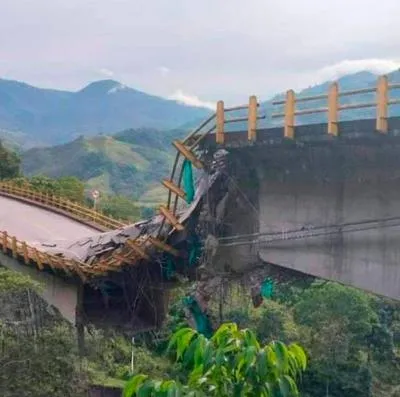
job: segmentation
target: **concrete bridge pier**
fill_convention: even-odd
[[[229,174],[239,187],[226,208],[225,222],[230,226],[225,236],[254,235],[248,245],[233,245],[219,248],[218,264],[222,263],[223,256],[232,270],[246,271],[257,263],[269,263],[311,275],[335,281],[395,299],[400,299],[400,155],[400,141],[359,140],[350,142],[331,142],[327,144],[282,145],[278,147],[259,146],[231,149]],[[246,196],[251,204],[247,203],[241,196]],[[315,230],[323,231],[319,235]]]

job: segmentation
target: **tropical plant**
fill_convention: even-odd
[[[240,396],[281,397],[298,396],[298,389],[296,383],[307,364],[306,356],[302,348],[296,344],[286,345],[281,342],[274,341],[262,347],[254,333],[247,329],[240,330],[235,323],[226,323],[221,326],[210,339],[190,328],[183,328],[174,333],[170,341],[168,349],[182,369],[181,373],[187,374],[187,379],[183,382],[171,380],[157,381],[144,374],[139,374],[133,377],[126,385],[124,392],[124,397],[143,396],[216,396],[220,397],[229,396]]]

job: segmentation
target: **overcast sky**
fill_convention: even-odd
[[[0,77],[21,80],[37,86],[77,90],[91,81],[107,78],[111,78],[146,92],[166,97],[173,97],[195,103],[212,103],[220,98],[230,103],[244,102],[253,93],[265,99],[277,92],[290,88],[302,88],[345,73],[366,69],[379,73],[400,67],[400,0],[159,0],[0,0]]]

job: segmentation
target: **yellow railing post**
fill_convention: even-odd
[[[224,135],[224,125],[225,121],[224,108],[224,102],[222,101],[218,101],[217,103],[216,116],[216,143],[219,144],[223,144],[225,136]]]
[[[338,130],[338,123],[339,101],[339,91],[338,84],[335,82],[330,85],[328,96],[328,134],[334,136],[338,136],[339,131]]]
[[[22,242],[22,250],[24,259],[24,263],[26,264],[30,263],[29,262],[28,248],[26,242]]]
[[[284,131],[284,137],[286,138],[293,139],[294,137],[295,112],[295,94],[293,90],[289,90],[286,94],[285,110]]]
[[[43,267],[42,260],[41,260],[39,251],[35,248],[34,249],[34,257],[36,264],[40,271],[41,269],[42,271]]]
[[[381,133],[388,133],[388,102],[389,98],[388,89],[388,81],[387,76],[382,76],[378,79],[377,92],[377,112],[376,129]]]
[[[252,95],[254,96],[250,96],[249,100],[248,115],[248,140],[251,141],[255,141],[256,139],[257,123],[257,100],[256,96]]]
[[[17,241],[15,236],[13,236],[12,239],[12,254],[15,259],[17,256]]]
[[[8,245],[8,235],[6,231],[4,231],[3,234],[3,239],[2,243],[3,247],[1,248],[3,248],[3,252],[6,253],[7,253]]]

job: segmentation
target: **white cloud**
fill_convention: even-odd
[[[398,66],[400,34],[398,18],[400,11],[400,0],[286,0],[276,1],[252,0],[250,8],[247,1],[231,0],[228,8],[225,1],[206,0],[195,2],[180,0],[135,0],[101,0],[93,1],[71,0],[40,0],[32,1],[0,0],[1,19],[0,37],[8,37],[1,44],[0,74],[36,85],[57,88],[78,89],[97,77],[113,78],[145,92],[166,97],[178,88],[203,98],[223,99],[228,103],[242,103],[252,92],[262,99],[288,88],[299,88],[310,85],[316,80],[334,79],[345,73],[367,68],[379,73]],[[337,24],[332,21],[340,21],[340,29]],[[132,24],[132,15],[137,16]]]
[[[335,80],[347,74],[350,74],[362,71],[368,71],[379,75],[387,73],[400,68],[400,61],[391,59],[380,59],[368,59],[348,60],[344,60],[335,64],[328,66],[324,67],[316,72],[316,75],[319,81],[317,82],[323,82],[329,80]]]
[[[199,97],[192,95],[185,94],[181,89],[177,89],[173,94],[169,96],[169,99],[182,103],[186,105],[191,106],[207,108],[214,110],[215,110],[216,105],[214,102],[206,101],[202,101]]]
[[[101,68],[99,71],[99,73],[105,76],[110,77],[110,78],[114,76],[115,73],[111,70],[106,68]]]
[[[122,84],[118,84],[112,88],[108,91],[108,94],[113,94],[119,91],[122,91],[128,89],[128,87]]]
[[[159,72],[160,72],[163,77],[167,76],[170,72],[170,69],[167,67],[165,66],[161,66],[157,68]]]

